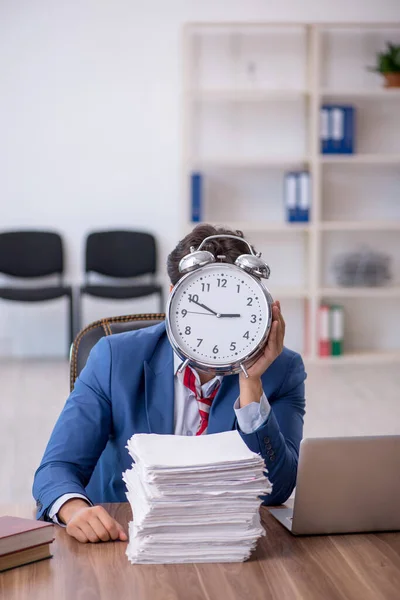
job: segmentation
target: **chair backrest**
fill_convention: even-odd
[[[142,232],[117,230],[111,231],[92,232],[88,236],[86,242],[86,262],[85,269],[87,273],[92,271],[103,275],[120,278],[131,277],[147,274],[156,274],[156,242],[153,235]]]
[[[127,331],[135,330],[157,324],[165,319],[165,314],[161,313],[150,313],[148,314],[141,314],[112,317],[99,320],[85,327],[76,337],[71,349],[70,372],[70,389],[73,390],[76,379],[86,364],[90,351],[97,342],[103,337]]]
[[[0,233],[0,273],[22,278],[31,278],[63,273],[63,252],[61,236],[57,233],[45,231],[12,231]]]

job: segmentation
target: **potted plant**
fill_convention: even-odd
[[[385,87],[400,87],[400,45],[397,45],[387,42],[387,51],[378,53],[377,56],[377,66],[370,69],[375,72],[381,73],[385,79]]]

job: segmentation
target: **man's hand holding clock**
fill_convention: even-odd
[[[272,324],[268,340],[265,346],[264,352],[256,362],[251,367],[247,369],[248,379],[242,372],[239,377],[240,387],[240,409],[254,401],[259,402],[263,392],[262,387],[261,376],[281,353],[283,349],[285,330],[285,322],[281,312],[280,301],[275,301],[272,306]],[[239,313],[218,313],[201,302],[193,301],[200,307],[208,311],[205,315],[213,315],[219,318],[237,318],[241,316]]]
[[[239,376],[240,392],[240,409],[253,402],[259,402],[263,392],[261,378],[262,375],[280,354],[283,349],[285,330],[285,322],[281,312],[280,301],[275,301],[272,306],[272,323],[271,328],[264,352],[252,366],[247,369],[248,377],[247,379],[242,372]]]

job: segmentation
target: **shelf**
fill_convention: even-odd
[[[298,156],[269,156],[269,157],[249,159],[235,158],[225,158],[193,159],[190,162],[193,168],[199,169],[212,168],[255,168],[284,167],[303,164],[309,162],[309,158]]]
[[[272,295],[274,299],[280,300],[287,299],[304,299],[309,298],[310,294],[307,288],[294,288],[278,286],[276,287],[268,285],[270,284],[267,281],[267,286]]]
[[[311,23],[303,21],[296,22],[278,21],[257,21],[253,22],[249,21],[245,22],[229,21],[195,21],[186,25],[198,33],[210,29],[224,31],[229,31],[229,33],[246,32],[250,30],[268,30],[277,28],[284,29],[299,29],[307,27],[312,27],[320,31],[327,29],[368,29],[372,30],[377,29],[393,29],[400,28],[400,23],[397,22],[393,21],[381,22],[368,21],[360,22],[347,22],[320,21],[317,23]]]
[[[376,98],[380,99],[391,98],[400,98],[400,88],[383,88],[370,89],[337,89],[339,90],[323,88],[318,91],[321,96],[335,98],[347,97],[356,98],[369,98],[373,99]]]
[[[224,221],[220,224],[225,227],[234,231],[237,230],[243,231],[244,233],[248,232],[257,233],[255,232],[270,233],[291,233],[308,232],[310,228],[309,223],[287,223],[255,222],[234,222]],[[201,223],[189,222],[186,227],[190,230],[196,225]],[[206,223],[207,221],[202,222]]]
[[[328,221],[319,223],[319,228],[324,231],[400,231],[400,221],[392,220],[394,221],[374,221]]]
[[[368,287],[332,287],[318,288],[319,295],[324,297],[347,298],[395,298],[400,297],[400,286],[394,286]]]
[[[190,99],[197,102],[256,102],[280,100],[297,100],[302,99],[310,95],[312,91],[305,89],[234,89],[200,89],[198,90],[188,90],[187,93]],[[317,92],[321,97],[338,98],[392,99],[400,99],[400,88],[383,88],[370,89],[334,89],[322,88]]]
[[[256,102],[280,100],[297,100],[303,98],[311,92],[305,90],[275,89],[268,90],[256,89],[210,89],[206,90],[194,90],[187,92],[193,101],[242,102]]]
[[[332,366],[332,365],[359,364],[380,364],[388,362],[395,362],[400,361],[400,350],[398,351],[365,352],[346,353],[340,356],[333,356],[310,358],[305,357],[305,362],[309,364],[327,365]]]
[[[358,154],[348,155],[340,154],[324,155],[320,154],[319,157],[320,162],[324,164],[400,164],[400,154]]]

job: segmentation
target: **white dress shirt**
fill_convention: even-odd
[[[174,353],[174,435],[196,435],[200,422],[198,404],[194,393],[183,384],[183,373],[179,373],[178,369],[182,362],[178,356]],[[239,407],[239,397],[235,402],[232,408],[234,409],[240,430],[245,434],[252,433],[265,423],[270,411],[270,405],[264,393],[263,393],[259,402],[254,402],[242,408]],[[50,508],[48,514],[49,518],[59,525],[64,526],[57,518],[57,514],[64,503],[73,498],[81,498],[86,501],[91,507],[92,504],[88,498],[80,494],[74,493],[63,495],[56,500]],[[201,386],[203,398],[209,396],[218,382],[222,382],[223,376],[217,376]],[[194,371],[196,378],[200,384],[198,373]]]
[[[193,392],[184,385],[183,380],[184,374],[177,371],[183,361],[174,353],[174,435],[196,435],[200,422],[199,410],[196,398]],[[239,397],[235,402],[233,406],[235,412],[239,427],[243,433],[252,433],[262,425],[266,420],[269,414],[270,406],[264,392],[259,403],[254,402],[242,408],[239,408]],[[223,376],[217,376],[201,386],[203,398],[210,395],[218,382],[222,382]],[[200,382],[198,374],[194,371],[195,376],[198,382]]]

